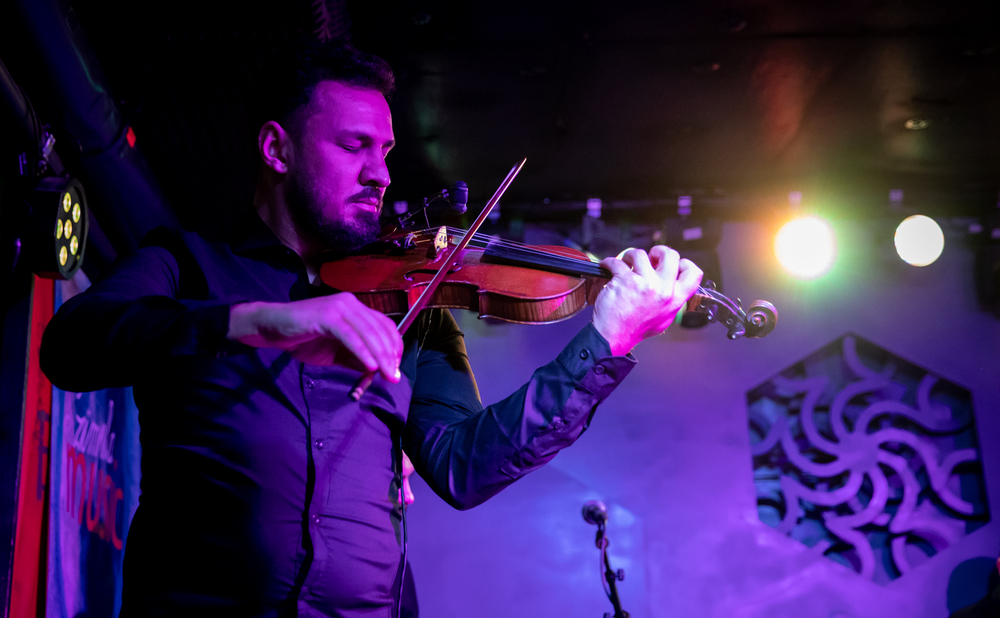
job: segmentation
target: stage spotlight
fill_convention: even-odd
[[[88,233],[88,219],[85,193],[80,183],[73,178],[47,177],[40,181],[28,200],[31,208],[30,221],[31,232],[27,239],[27,254],[32,270],[40,276],[55,279],[70,279],[82,265]]]
[[[815,278],[827,272],[833,264],[836,252],[836,245],[834,233],[828,223],[817,217],[801,217],[785,224],[777,233],[774,243],[775,254],[780,264],[795,277],[806,279]]]
[[[896,250],[901,259],[911,265],[920,267],[928,265],[936,261],[943,251],[944,243],[944,237],[940,226],[931,218],[921,215],[913,215],[901,222],[895,231],[895,244]]]

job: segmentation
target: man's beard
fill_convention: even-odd
[[[371,243],[378,239],[380,231],[379,213],[359,208],[354,219],[330,221],[323,219],[323,209],[316,187],[299,176],[291,176],[287,185],[286,201],[295,226],[321,245],[323,249],[340,253],[348,253]],[[348,198],[347,202],[374,196],[381,200],[381,193],[376,187],[364,187],[361,192]]]

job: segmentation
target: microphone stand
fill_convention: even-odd
[[[596,535],[595,544],[601,551],[605,571],[604,576],[610,589],[607,593],[615,611],[613,615],[607,612],[604,613],[603,618],[629,618],[629,613],[622,609],[616,585],[616,581],[623,581],[624,577],[624,569],[613,570],[610,564],[607,552],[607,548],[610,543],[609,539],[606,537],[603,523],[598,523],[598,529]]]
[[[413,212],[403,214],[398,218],[398,222],[400,229],[404,229],[410,225],[413,218],[417,215],[423,213],[428,230],[431,227],[429,222],[428,211],[430,205],[439,200],[442,200],[450,206],[453,214],[462,214],[466,212],[468,197],[468,189],[465,183],[461,181],[457,181],[452,187],[443,190],[431,196],[423,198],[423,208]]]
[[[423,214],[428,229],[430,228],[429,219],[427,212],[430,203],[438,199],[444,199],[440,192],[434,196],[423,199],[424,205],[421,209],[408,213],[406,213],[398,217],[398,223],[400,228],[403,229],[410,225],[412,219],[419,214]]]

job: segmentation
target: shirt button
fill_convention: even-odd
[[[315,441],[315,445],[317,449],[322,449],[324,445],[324,443],[322,439],[318,439]]]
[[[605,371],[605,367],[599,364],[594,367],[595,374],[603,374]]]
[[[585,360],[590,357],[588,356],[590,355],[588,350],[584,349],[579,353],[579,357],[584,360]]]
[[[317,525],[320,523],[320,518],[318,515],[314,515],[312,518],[313,523]]]
[[[220,351],[216,354],[216,358],[224,358],[227,356],[227,352],[225,351]]]
[[[556,430],[563,428],[564,424],[565,424],[562,418],[556,417],[558,418],[553,419],[553,420],[551,425],[553,429],[558,429]]]
[[[307,388],[312,389],[315,387],[315,383],[310,379],[308,380],[306,380],[306,384]]]

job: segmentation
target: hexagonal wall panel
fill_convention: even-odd
[[[889,583],[990,520],[970,392],[850,333],[840,338],[748,392],[749,422],[760,521],[812,547],[819,546],[828,557],[877,582]]]

